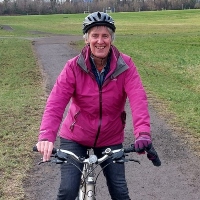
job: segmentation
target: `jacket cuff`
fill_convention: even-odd
[[[151,134],[147,132],[139,132],[138,135],[137,133],[135,137],[137,138],[141,136],[142,136],[146,137],[144,136],[151,138]]]

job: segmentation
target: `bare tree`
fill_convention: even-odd
[[[81,13],[85,11],[93,12],[96,11],[103,11],[105,12],[109,10],[113,12],[120,12],[127,11],[125,12],[156,10],[160,10],[167,9],[165,10],[174,9],[187,9],[200,8],[200,0],[11,0],[5,0],[2,2],[0,2],[0,14],[40,14],[63,13]]]
[[[11,0],[4,0],[3,3],[3,14],[10,14],[11,10],[11,6],[13,6],[10,4],[13,4],[9,1]]]

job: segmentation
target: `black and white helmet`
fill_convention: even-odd
[[[110,17],[107,13],[101,12],[97,11],[99,12],[95,12],[88,15],[83,22],[83,32],[84,34],[88,32],[87,31],[91,28],[95,26],[106,26],[110,28],[115,32],[116,26],[115,28],[114,21],[111,16]]]

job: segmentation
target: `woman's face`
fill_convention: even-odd
[[[107,57],[108,54],[110,49],[112,40],[111,35],[109,32],[107,27],[103,26],[97,26],[92,28],[91,28],[88,33],[88,37],[85,41],[85,42],[90,44],[91,51],[93,55],[100,58],[104,58]]]

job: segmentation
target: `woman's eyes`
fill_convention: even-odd
[[[98,35],[92,35],[93,38],[98,38]]]
[[[103,35],[103,38],[108,38],[110,36],[108,35]]]
[[[101,37],[97,34],[92,35],[93,38],[96,38]],[[106,35],[102,35],[102,38],[108,38],[110,36]]]

